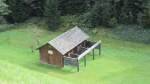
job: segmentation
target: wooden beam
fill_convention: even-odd
[[[94,48],[93,51],[93,61],[95,59],[94,52]]]
[[[84,65],[86,68],[86,55],[84,58]]]
[[[99,57],[101,54],[101,44],[99,44]]]
[[[77,61],[78,65],[77,66],[77,71],[79,72],[80,71],[80,67],[78,59]]]
[[[81,59],[91,51],[101,43],[101,41],[98,41],[98,42],[94,44],[94,45],[89,48],[84,52],[80,55],[78,56],[78,60],[80,60]]]

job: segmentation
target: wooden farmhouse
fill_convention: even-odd
[[[77,26],[73,28],[64,33],[50,41],[46,44],[38,48],[39,50],[40,56],[40,60],[42,64],[48,64],[53,65],[59,67],[64,67],[64,65],[69,65],[76,66],[78,71],[79,71],[79,60],[83,58],[84,58],[84,64],[86,67],[86,56],[89,52],[93,52],[92,58],[94,59],[94,49],[100,49],[98,50],[99,52],[99,56],[100,54],[101,43],[100,41],[98,42],[94,42],[88,41],[89,36],[78,27]]]

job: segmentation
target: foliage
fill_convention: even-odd
[[[112,32],[114,35],[114,37],[115,35],[117,39],[118,38],[126,40],[135,42],[139,42],[147,44],[150,44],[150,29],[145,29],[141,26],[137,25],[120,25],[118,26],[112,30]]]
[[[19,22],[23,22],[27,19],[34,16],[42,16],[43,14],[43,10],[42,12],[43,8],[42,5],[43,7],[43,1],[39,0],[7,0],[7,4],[9,5],[9,8],[12,12],[5,18],[9,21],[8,22],[12,23]]]
[[[55,30],[57,27],[58,29],[59,24],[60,12],[58,10],[58,1],[56,0],[45,0],[44,9],[44,16],[47,17],[49,26],[49,28]]]
[[[94,27],[104,25],[102,26],[113,27],[119,24],[136,24],[144,26],[149,26],[150,22],[149,19],[150,17],[149,12],[150,8],[149,4],[150,0],[6,0],[8,6],[2,3],[2,4],[6,6],[6,12],[8,8],[9,5],[9,8],[12,12],[6,17],[7,21],[12,22],[10,23],[20,22],[24,22],[26,19],[37,16],[40,17],[49,17],[47,18],[48,20],[49,28],[53,30],[54,29],[58,28],[58,27],[60,23],[60,14],[64,16],[70,15],[81,16],[80,20],[79,21],[81,24],[86,25],[89,27]]]
[[[29,18],[30,10],[30,8],[25,4],[23,0],[7,0],[7,4],[9,5],[9,8],[12,12],[5,18],[9,21],[8,22],[12,23],[17,22],[22,22]]]
[[[85,17],[84,22],[86,22],[87,23],[89,27],[94,27],[100,25],[107,25],[108,27],[109,23],[108,25],[110,18],[111,20],[112,14],[112,9],[111,5],[108,0],[98,0],[100,1],[95,1],[95,4],[91,10],[84,15],[83,16],[84,19]]]
[[[30,16],[43,16],[43,7],[44,1],[42,0],[24,0],[25,4],[30,7]]]
[[[73,15],[80,14],[86,11],[88,10],[86,9],[88,9],[90,5],[89,4],[91,0],[59,0],[59,10],[60,10],[62,15],[68,15],[69,14]]]
[[[0,24],[6,23],[6,22],[3,16],[7,15],[11,12],[8,8],[9,6],[4,2],[7,0],[0,0]]]
[[[140,1],[142,0],[131,0],[133,1],[129,0],[123,1],[123,0],[119,2],[117,2],[116,7],[116,14],[117,18],[120,23],[124,23],[131,24],[129,23],[133,24],[135,23],[139,24],[143,24],[142,20],[148,15],[148,9],[147,11],[148,5],[148,0]]]
[[[10,11],[8,8],[9,6],[4,2],[7,0],[0,0],[0,16],[7,15],[11,12]]]
[[[114,20],[116,20],[117,23],[126,24],[139,24],[143,25],[145,20],[148,16],[148,5],[147,0],[141,1],[143,0],[95,0],[95,4],[91,10],[83,15],[84,19],[83,23],[84,22],[88,24],[89,24],[89,26],[93,27],[101,25],[108,26],[112,26],[111,22],[109,21]]]

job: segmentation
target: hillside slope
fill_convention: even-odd
[[[78,84],[150,84],[150,71],[149,73],[150,67],[150,45],[144,45],[146,44],[128,42],[128,41],[117,40],[109,38],[105,35],[105,31],[107,31],[108,30],[101,29],[95,34],[89,33],[92,39],[90,40],[97,40],[101,39],[102,41],[102,55],[98,57],[98,53],[96,53],[96,59],[93,61],[90,53],[87,57],[87,67],[84,67],[82,61],[80,65],[82,71],[78,72],[77,73],[76,68],[66,66],[66,67],[61,69],[52,67],[47,65],[44,65],[40,64],[38,51],[34,51],[32,54],[32,48],[35,48],[41,45],[51,39],[64,32],[64,30],[59,30],[59,32],[55,31],[54,32],[50,31],[48,31],[37,25],[33,24],[25,24],[23,25],[16,25],[13,29],[0,32],[0,83],[3,84],[38,84],[73,84],[71,83]],[[40,44],[38,46],[37,42],[37,38],[38,39],[40,40]]]

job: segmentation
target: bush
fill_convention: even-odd
[[[0,24],[4,24],[7,23],[7,22],[3,16],[0,16]]]
[[[141,26],[137,25],[119,25],[118,27],[113,29],[112,33],[121,39],[123,39],[131,41],[141,42],[146,43],[150,43],[150,29],[145,29]]]

